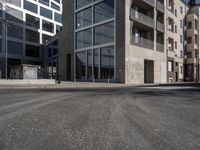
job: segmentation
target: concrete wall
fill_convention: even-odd
[[[154,83],[166,83],[166,79],[167,71],[166,73],[167,68],[166,59],[166,52],[159,52],[154,49],[154,50],[149,49],[130,44],[131,33],[132,23],[130,20],[129,15],[130,17],[130,9],[132,1],[133,0],[124,0],[126,1],[125,8],[125,19],[126,17],[125,24],[126,28],[125,29],[125,41],[126,39],[125,46],[125,83],[130,84],[143,84],[144,82],[144,59],[154,61]]]
[[[60,35],[60,44],[59,61],[59,79],[62,80],[67,80],[67,54],[71,54],[71,80],[73,80],[74,72],[74,35],[74,0],[63,0],[63,29]]]
[[[123,0],[116,0],[116,81],[121,83],[125,83],[125,51],[126,53],[125,44],[125,11],[125,1]],[[121,11],[118,11],[119,10]]]

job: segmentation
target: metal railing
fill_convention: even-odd
[[[157,29],[162,32],[165,32],[165,28],[164,24],[161,23],[157,21]]]
[[[146,25],[150,26],[150,27],[154,28],[154,19],[153,19],[148,16],[133,9],[131,9],[130,13],[130,17],[131,19],[139,22]]]
[[[132,41],[131,39],[132,43],[133,44],[144,47],[152,49],[154,49],[154,41],[149,39],[146,39],[141,37],[137,37],[133,35],[132,36]]]
[[[147,3],[147,4],[152,6],[155,7],[155,1],[153,0],[141,0],[146,3]]]
[[[160,3],[162,2],[157,1],[157,9],[161,11],[161,12],[165,12],[165,8],[164,4]]]

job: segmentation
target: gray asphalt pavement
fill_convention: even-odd
[[[171,87],[133,88],[128,88],[92,89],[36,89],[0,90],[0,150],[200,150],[200,88],[169,88]]]

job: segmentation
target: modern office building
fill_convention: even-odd
[[[0,70],[4,78],[6,75],[6,59],[7,61],[8,75],[9,73],[9,66],[20,64],[29,64],[42,66],[43,59],[43,55],[42,44],[61,30],[62,26],[62,0],[6,0],[1,2],[1,6],[0,21],[1,21],[0,28]],[[5,20],[7,23],[7,34],[6,29]]]
[[[166,43],[166,30],[165,26],[166,22],[166,0],[68,0],[63,2],[63,31],[61,34],[61,49],[59,57],[60,63],[59,76],[61,80],[66,80],[95,81],[117,82],[129,84],[150,83],[165,83],[167,80],[167,66]]]

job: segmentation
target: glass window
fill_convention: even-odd
[[[38,32],[26,29],[26,41],[32,42],[39,43],[39,33]]]
[[[93,63],[92,58],[92,50],[88,50],[87,53],[87,78],[89,79],[93,79],[92,66]]]
[[[42,34],[42,40],[43,44],[50,39],[51,39],[51,36],[44,34]]]
[[[23,44],[21,43],[16,42],[12,41],[8,41],[8,52],[9,54],[22,55],[23,53]]]
[[[53,55],[57,55],[58,53],[58,42],[60,41],[56,40],[53,42]]]
[[[78,9],[82,7],[91,3],[93,1],[91,0],[76,0],[76,8]]]
[[[54,20],[60,23],[62,23],[62,15],[61,15],[57,13],[55,13],[55,17]]]
[[[95,23],[108,19],[114,17],[114,0],[107,0],[103,1],[103,2],[96,5],[95,4],[94,10],[95,8]]]
[[[114,42],[114,22],[110,22],[112,23],[108,23],[100,26],[95,27],[95,45],[97,45],[107,43]]]
[[[86,51],[81,51],[83,52],[77,52],[76,55],[76,75],[77,79],[86,79]]]
[[[60,3],[60,0],[53,0],[56,1],[58,3]]]
[[[82,48],[83,48],[87,47],[92,46],[92,29],[88,29],[88,30],[81,31],[76,34],[76,47],[77,49]]]
[[[54,33],[54,24],[50,22],[43,20],[42,21],[42,30],[47,31],[53,33]]]
[[[25,52],[26,56],[31,57],[39,58],[40,56],[40,48],[37,46],[30,45],[26,45],[26,49]]]
[[[39,2],[43,4],[48,6],[49,4],[49,0],[39,0]]]
[[[99,49],[95,49],[93,52],[93,56],[94,70],[94,78],[97,79],[99,78]]]
[[[42,7],[40,7],[40,15],[50,19],[52,19],[52,11]]]
[[[26,25],[37,28],[39,29],[40,27],[40,19],[34,16],[27,14],[26,15]]]
[[[80,28],[87,26],[92,24],[92,8],[91,7],[87,9],[77,13],[76,20],[77,21],[76,25],[77,29]]]
[[[13,1],[9,0],[6,0],[7,3],[10,3],[19,7],[21,7],[21,0],[11,0]]]
[[[8,36],[11,37],[19,39],[23,39],[23,28],[18,26],[16,26],[12,24],[13,25],[8,25]]]
[[[10,10],[6,12],[6,19],[10,21],[15,22],[23,23],[23,13],[22,12],[7,6],[7,9]]]
[[[56,25],[56,33],[59,33],[62,29],[62,27],[58,25]]]
[[[114,47],[112,46],[110,47],[101,48],[100,55],[100,62],[101,60],[100,66],[101,64],[100,71],[100,75],[101,79],[113,79],[114,77]]]
[[[0,52],[2,52],[2,39],[0,39]]]
[[[55,9],[59,11],[60,11],[60,6],[56,5],[56,4],[51,2],[51,8]]]
[[[25,9],[34,13],[37,13],[38,12],[38,8],[37,5],[34,4],[27,1],[24,1],[24,9]]]

